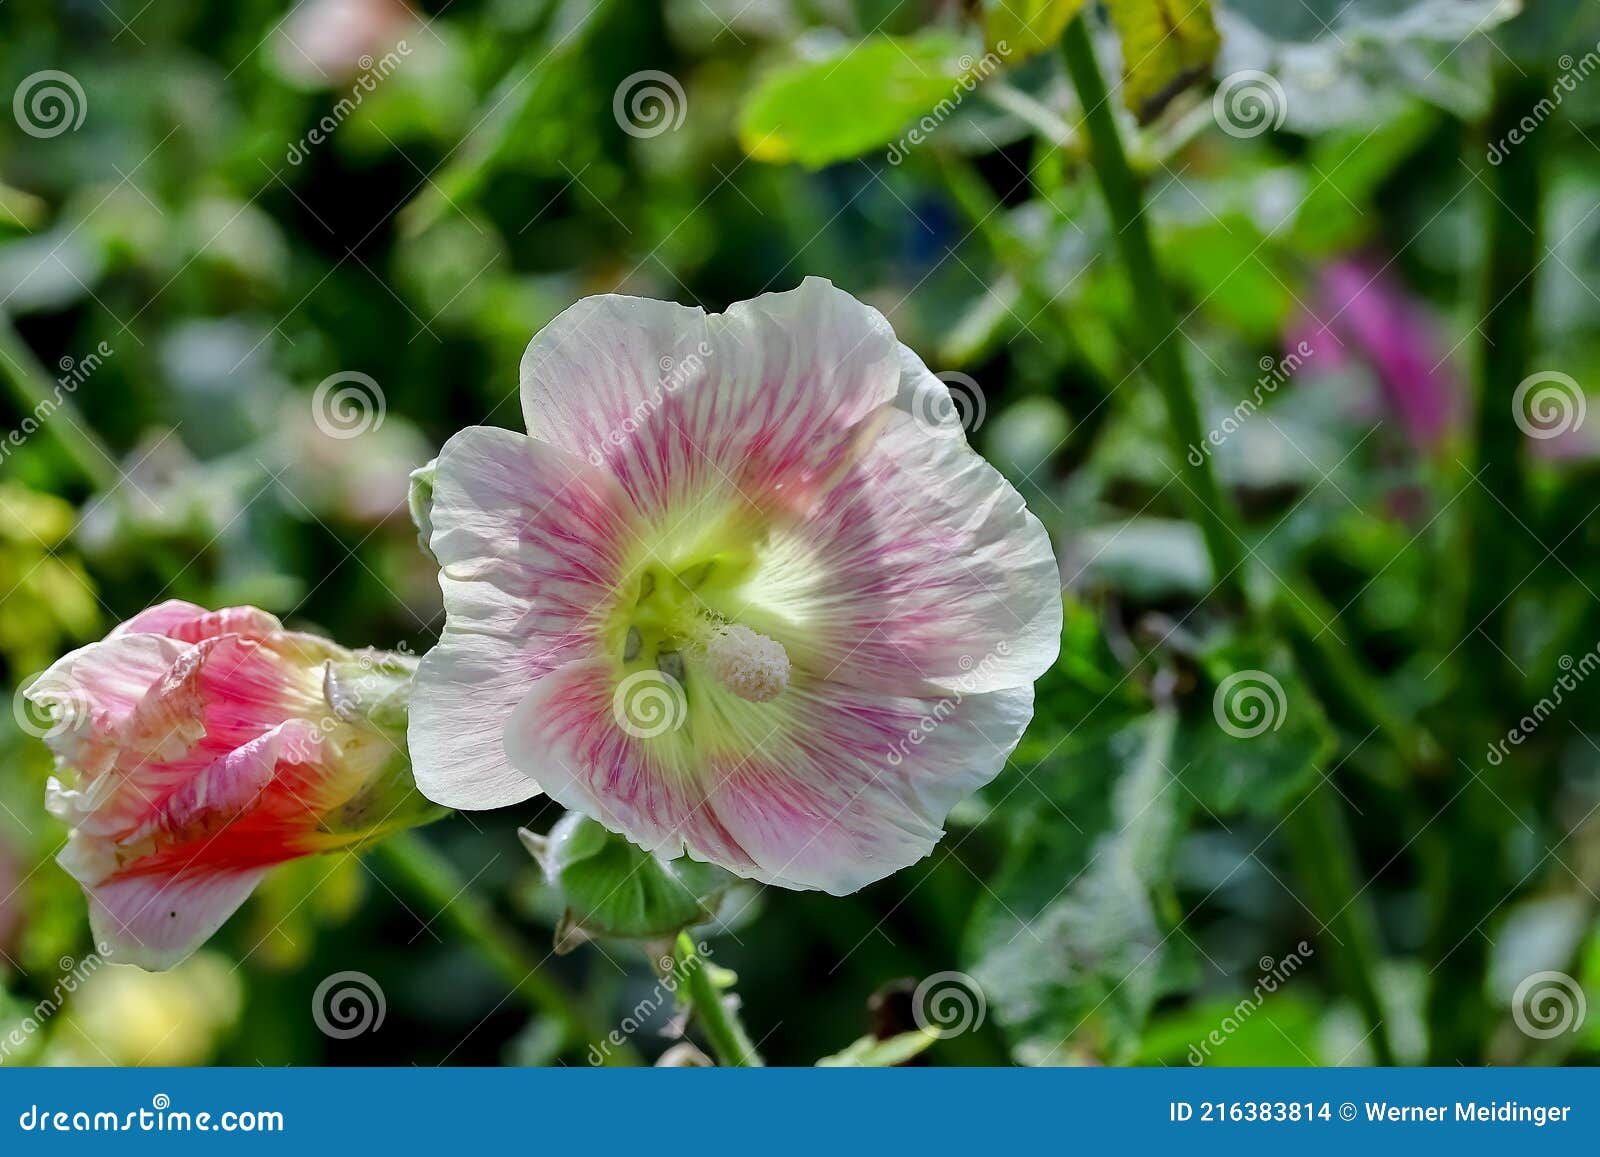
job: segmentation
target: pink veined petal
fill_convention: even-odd
[[[669,303],[612,295],[581,300],[540,332],[524,354],[521,374],[524,412],[531,434],[607,465],[646,519],[687,515],[687,505],[719,492],[724,501],[800,510],[849,463],[867,432],[861,425],[894,396],[899,378],[895,338],[883,316],[823,280],[810,278],[794,291],[761,296],[713,317]]]
[[[451,807],[489,808],[518,803],[538,793],[538,784],[507,764],[501,739],[505,717],[540,675],[592,649],[596,615],[614,594],[629,534],[612,480],[590,464],[554,446],[508,431],[480,426],[463,431],[448,442],[439,455],[434,484],[432,549],[441,564],[441,583],[449,618],[440,643],[420,662],[408,732],[417,785],[428,798]]]
[[[305,720],[290,720],[214,760],[178,785],[156,806],[146,809],[139,826],[112,834],[99,834],[84,824],[75,828],[58,860],[89,894],[96,942],[111,946],[114,960],[160,969],[175,964],[211,935],[245,898],[269,867],[334,843],[319,832],[319,817],[359,788],[360,776],[329,760],[320,728]],[[52,809],[66,793],[53,779],[50,788]]]
[[[133,634],[157,634],[192,643],[217,636],[231,634],[253,639],[268,639],[281,630],[281,625],[275,617],[254,607],[226,608],[213,612],[191,603],[176,599],[164,602],[141,612],[113,629],[111,637]]]
[[[109,638],[65,655],[28,687],[24,694],[37,709],[51,711],[54,724],[43,738],[57,757],[66,764],[92,774],[114,755],[114,745],[122,729],[149,691],[188,649],[184,644],[151,634]]]
[[[173,787],[136,827],[119,835],[119,843],[136,846],[148,841],[158,853],[187,848],[194,864],[212,863],[227,856],[233,843],[231,826],[259,805],[279,774],[280,765],[321,764],[323,754],[321,733],[315,724],[304,720],[290,720],[223,754]],[[314,826],[323,809],[326,793],[303,781],[299,785],[309,794],[295,809],[306,827]],[[254,849],[245,858],[255,858]]]
[[[579,660],[543,677],[528,690],[505,726],[504,746],[513,765],[538,778],[546,793],[565,806],[586,813],[646,849],[672,858],[686,845],[696,849],[698,858],[723,865],[742,875],[753,876],[758,866],[720,824],[715,809],[706,806],[705,792],[684,747],[687,735],[669,734],[642,742],[619,728],[613,709],[617,683],[612,665],[601,659]]]
[[[800,692],[792,723],[758,746],[713,760],[710,773],[718,782],[711,795],[723,824],[761,867],[755,878],[792,888],[812,888],[843,896],[925,858],[943,835],[943,822],[954,805],[994,778],[1022,735],[1032,714],[1032,685],[944,699],[914,699],[825,685]]]
[[[268,646],[236,636],[219,636],[194,645],[172,644],[180,650],[169,668],[150,687],[135,709],[123,719],[116,735],[115,762],[83,774],[80,792],[63,793],[58,806],[71,808],[71,820],[91,834],[122,833],[165,804],[169,795],[216,761],[290,719],[328,713],[319,696],[315,674],[291,666]],[[104,643],[144,640],[167,642],[157,635],[131,635]]]
[[[177,876],[128,876],[85,887],[89,902],[91,928],[95,941],[111,962],[136,965],[149,970],[164,970],[181,962],[212,936],[248,897],[269,869],[257,868],[231,872],[198,872]]]
[[[1059,569],[1047,533],[1009,482],[967,446],[958,429],[933,431],[926,420],[895,409],[871,447],[804,520],[775,534],[755,584],[762,590],[761,608],[745,616],[750,626],[784,640],[792,661],[816,677],[876,691],[918,695],[941,691],[979,693],[1033,682],[1058,656],[1062,616]]]
[[[619,728],[612,713],[614,678],[604,661],[574,663],[538,681],[506,727],[512,761],[538,773],[548,794],[562,804],[590,815],[645,849],[671,857],[684,852],[761,882],[847,894],[923,858],[942,835],[943,820],[955,803],[995,776],[1020,737],[1031,714],[1032,686],[936,700],[902,698],[830,685],[790,687],[783,710],[764,710],[703,688],[722,718],[710,733],[637,739]]]

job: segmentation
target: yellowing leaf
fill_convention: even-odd
[[[1120,38],[1124,65],[1123,91],[1125,103],[1142,124],[1154,119],[1180,91],[1208,73],[1221,44],[1212,18],[1209,0],[1107,0],[1107,7]]]
[[[1068,24],[1086,5],[1086,0],[983,0],[983,20],[988,50],[1015,62],[1039,53],[1053,46]]]

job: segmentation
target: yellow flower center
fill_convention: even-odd
[[[633,570],[631,581],[625,582],[606,636],[626,675],[653,669],[669,676],[689,690],[690,670],[710,675],[721,687],[750,702],[764,703],[775,699],[789,683],[789,657],[781,643],[738,622],[739,611],[746,606],[744,590],[756,568],[756,553],[751,535],[740,541],[730,532],[713,541],[702,540],[680,557],[664,559],[658,551]]]

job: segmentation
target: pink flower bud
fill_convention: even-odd
[[[305,855],[349,847],[376,835],[430,819],[433,812],[414,789],[403,737],[414,660],[394,653],[348,650],[318,637],[284,630],[273,616],[248,606],[212,612],[174,600],[145,611],[98,641],[63,657],[28,688],[26,695],[52,722],[43,735],[58,763],[47,787],[47,809],[73,829],[57,861],[86,889],[96,941],[111,959],[152,968],[168,968],[198,947],[236,910],[271,866]]]

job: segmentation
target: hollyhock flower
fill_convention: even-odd
[[[759,297],[715,316],[671,303],[610,295],[581,300],[534,337],[522,361],[521,398],[529,435],[483,426],[458,433],[419,478],[419,518],[440,568],[448,619],[439,645],[421,660],[409,736],[420,790],[446,806],[493,809],[546,793],[661,857],[691,856],[766,883],[845,894],[926,856],[953,805],[997,774],[1032,714],[1032,682],[1056,659],[1061,623],[1060,578],[1046,534],[1012,487],[967,446],[947,390],[895,336],[881,315],[826,282],[810,278],[798,290]]]
[[[1308,368],[1332,372],[1340,368],[1353,356],[1372,364],[1388,406],[1398,417],[1414,444],[1424,450],[1436,448],[1460,421],[1463,392],[1438,325],[1426,308],[1378,265],[1367,260],[1351,259],[1330,264],[1321,274],[1319,292],[1321,316],[1309,315],[1299,322],[1286,340],[1287,349],[1298,350],[1302,340],[1312,352],[1306,359]]]
[[[112,960],[163,969],[182,959],[220,927],[273,865],[304,855],[341,848],[424,819],[434,811],[415,793],[403,747],[405,699],[415,660],[382,652],[352,652],[318,637],[284,630],[274,617],[248,606],[212,612],[173,600],[145,611],[112,631],[108,637],[64,656],[24,692],[49,723],[41,732],[56,757],[58,772],[47,784],[47,809],[72,827],[58,861],[86,889],[96,941]]]

